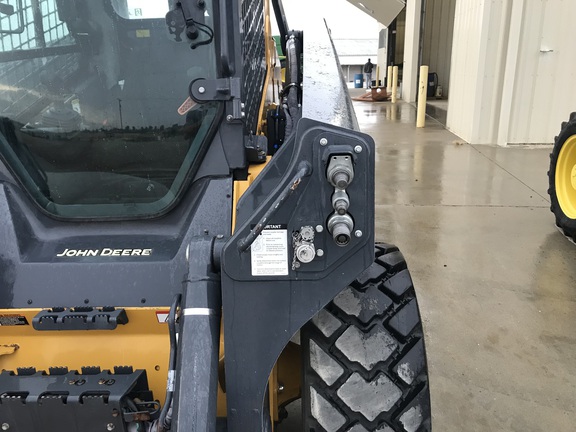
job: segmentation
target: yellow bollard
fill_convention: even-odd
[[[391,101],[392,103],[396,103],[397,99],[397,95],[398,75],[398,66],[394,66],[393,68],[392,79],[392,90]]]
[[[387,91],[391,93],[392,83],[393,68],[392,66],[388,66],[387,71],[387,77],[386,75],[387,81]]]
[[[423,128],[425,125],[426,108],[427,92],[427,86],[429,66],[424,65],[420,67],[420,72],[419,89],[418,100],[417,117],[416,126],[419,128]]]

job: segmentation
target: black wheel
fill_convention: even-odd
[[[301,331],[301,341],[304,360],[302,399],[304,430],[308,432],[368,432],[373,431],[390,432],[395,431],[416,432],[431,431],[430,403],[427,366],[422,325],[412,280],[401,252],[392,245],[377,245],[375,263],[340,294]]]
[[[557,227],[572,241],[576,241],[576,111],[570,115],[569,122],[562,122],[560,134],[555,138],[554,146],[550,158],[550,168],[548,172],[549,182],[549,187],[548,191],[551,201],[551,211],[554,213]]]

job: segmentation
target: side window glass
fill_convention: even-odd
[[[69,34],[66,24],[60,20],[56,0],[0,0],[0,52],[8,52],[18,50],[25,50],[42,49],[53,46],[73,43],[72,39],[68,38]]]

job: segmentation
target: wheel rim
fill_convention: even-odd
[[[572,219],[576,219],[576,135],[572,135],[564,143],[559,153],[555,175],[555,183],[556,193],[560,207],[565,215]]]

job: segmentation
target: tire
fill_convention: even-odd
[[[394,431],[413,432],[431,431],[430,397],[423,331],[413,284],[404,259],[400,251],[392,245],[377,245],[375,263],[338,296],[303,328],[301,335],[303,358],[303,372],[302,403],[304,430],[308,432],[390,432]]]
[[[550,168],[548,172],[549,184],[548,192],[550,196],[551,204],[550,210],[554,213],[557,226],[566,237],[573,242],[576,241],[576,182],[572,183],[572,176],[576,174],[576,111],[570,115],[569,121],[562,123],[560,132],[554,141],[554,146],[550,156]]]

